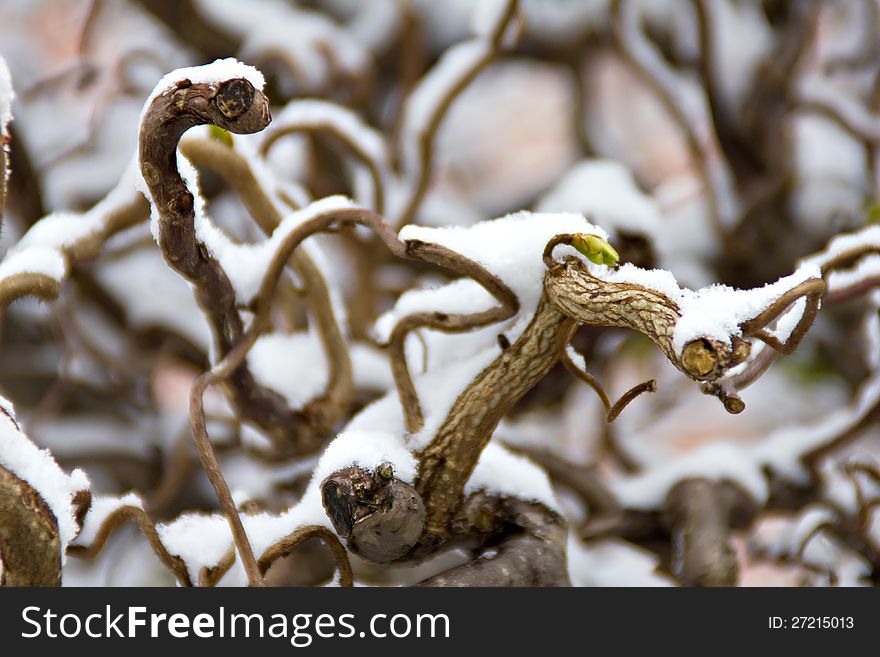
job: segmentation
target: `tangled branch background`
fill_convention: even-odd
[[[880,576],[880,182],[880,5],[874,0],[677,0],[480,0],[12,1],[0,5],[0,254],[0,582],[7,585],[425,585],[429,586],[692,585],[873,585]]]

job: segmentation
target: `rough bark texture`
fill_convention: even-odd
[[[373,473],[356,466],[339,471],[324,480],[321,487],[323,505],[338,534],[347,541],[352,551],[374,562],[381,563],[393,561],[406,555],[417,541],[422,532],[425,514],[424,506],[418,493],[409,485],[395,478],[390,463],[379,466]]]
[[[677,304],[661,294],[633,284],[623,283],[610,283],[591,275],[581,261],[572,258],[548,271],[545,282],[545,289],[549,297],[561,312],[583,324],[627,328],[639,331],[649,337],[674,364],[678,359],[672,348],[673,331],[681,314]]]
[[[0,584],[7,586],[59,586],[61,582],[61,551],[56,518],[40,495],[26,482],[0,465],[0,557],[3,567]]]
[[[425,535],[422,541],[425,545],[441,542],[448,532],[449,522],[461,502],[464,487],[484,448],[490,439],[498,423],[514,404],[542,378],[558,360],[564,341],[559,338],[561,333],[573,330],[575,324],[559,312],[543,294],[537,310],[525,332],[515,343],[505,350],[461,393],[431,442],[420,456],[417,489],[423,498],[426,509]]]
[[[562,518],[542,505],[511,498],[497,499],[478,494],[467,504],[476,514],[464,513],[471,518],[464,524],[468,530],[478,525],[488,509],[495,522],[501,522],[498,541],[482,557],[424,580],[419,586],[455,586],[459,587],[480,586],[516,587],[533,586],[570,586],[566,558],[567,526]]]
[[[178,87],[158,96],[146,113],[142,125],[139,146],[139,154],[142,172],[160,216],[159,242],[168,264],[193,284],[197,301],[211,320],[219,357],[227,355],[244,334],[244,326],[236,305],[235,292],[227,275],[196,237],[195,228],[194,199],[177,170],[177,144],[183,133],[190,128],[202,124],[214,124],[235,133],[253,133],[265,128],[271,120],[266,97],[243,79],[234,79],[218,84],[191,84],[186,80],[179,82]],[[240,365],[230,377],[232,400],[238,411],[265,431],[280,454],[305,453],[318,449],[330,427],[318,426],[303,432],[303,424],[323,424],[303,411],[289,409],[280,395],[257,384],[246,365]]]

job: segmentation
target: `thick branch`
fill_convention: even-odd
[[[483,450],[501,419],[517,401],[541,379],[559,359],[562,348],[577,324],[558,310],[545,294],[541,298],[533,319],[521,337],[497,357],[459,396],[429,445],[420,455],[417,488],[425,502],[427,517],[423,542],[427,545],[443,541],[448,531],[448,524],[461,502],[464,488]]]
[[[56,518],[40,495],[26,482],[0,465],[0,557],[3,567],[0,585],[9,586],[61,586],[61,555],[60,542]]]
[[[496,514],[502,518],[505,524],[501,538],[491,549],[494,554],[482,557],[424,580],[418,586],[468,587],[475,586],[510,587],[559,586],[570,586],[567,569],[566,554],[567,529],[564,519],[541,505],[514,499],[505,499],[497,502],[496,506],[500,506]]]

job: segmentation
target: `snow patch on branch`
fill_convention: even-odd
[[[170,523],[156,525],[156,531],[162,543],[170,554],[180,557],[186,565],[191,582],[198,582],[199,573],[203,566],[209,568],[216,566],[233,545],[232,538],[227,519],[222,515],[213,515],[197,513],[187,513],[180,516]]]
[[[90,486],[88,478],[82,470],[77,469],[68,474],[61,469],[49,451],[39,449],[22,431],[16,420],[10,403],[4,399],[3,406],[4,412],[0,412],[0,466],[5,468],[30,485],[46,503],[56,520],[61,548],[61,558],[63,564],[66,548],[78,533],[79,527],[75,519],[75,511],[72,501],[77,492],[88,490]]]
[[[301,224],[321,214],[356,207],[350,199],[338,195],[323,198],[286,216],[268,239],[253,244],[243,244],[235,242],[211,220],[206,211],[206,202],[200,191],[198,173],[191,163],[178,151],[177,159],[179,172],[194,199],[195,231],[197,240],[205,246],[209,253],[223,268],[235,290],[237,302],[242,305],[249,305],[258,293],[269,265],[275,254],[289,234]],[[151,230],[155,241],[159,241],[159,216],[155,204],[151,203]]]
[[[675,586],[675,581],[658,573],[659,560],[656,555],[619,539],[606,539],[586,544],[577,539],[575,532],[569,532],[567,548],[567,558],[569,575],[573,586]]]
[[[555,186],[537,202],[536,209],[540,212],[579,212],[589,217],[606,229],[637,233],[655,238],[661,229],[663,218],[654,200],[639,189],[630,170],[622,163],[612,160],[582,160],[571,167]]]
[[[232,79],[243,78],[249,81],[257,91],[263,91],[265,80],[263,75],[257,68],[245,64],[234,58],[218,59],[211,63],[199,66],[175,69],[161,78],[145,101],[141,114],[139,124],[143,122],[144,115],[154,100],[159,96],[176,87],[177,83],[183,80],[188,80],[193,84],[218,84]]]
[[[16,275],[26,273],[41,274],[60,282],[67,275],[67,263],[65,257],[58,251],[50,248],[37,247],[22,251],[9,251],[0,264],[0,285],[6,279]]]
[[[134,507],[143,510],[143,502],[139,495],[130,492],[120,496],[109,495],[96,496],[92,498],[89,510],[84,519],[82,529],[72,544],[88,547],[93,544],[102,526],[111,514],[124,507]]]
[[[607,241],[608,233],[586,220],[582,215],[574,213],[546,213],[522,211],[497,219],[482,222],[466,227],[426,227],[409,225],[400,230],[399,237],[405,241],[419,241],[442,245],[480,264],[504,282],[518,296],[522,309],[521,314],[530,316],[536,307],[541,294],[546,267],[543,261],[543,252],[547,243],[556,235],[579,233],[595,235]],[[559,245],[554,253],[579,257],[586,262],[574,248]]]
[[[15,95],[12,84],[11,75],[4,57],[0,56],[0,138],[4,138],[8,137],[8,124],[12,119],[12,105]]]
[[[318,336],[308,333],[283,334],[273,333],[261,336],[254,345],[248,354],[247,360],[249,369],[260,384],[269,387],[285,397],[289,406],[293,408],[301,408],[324,391],[327,381],[327,360]]]
[[[644,270],[628,263],[602,277],[611,282],[632,283],[664,294],[679,306],[682,315],[677,323],[673,338],[673,348],[678,355],[688,342],[701,338],[712,338],[728,345],[731,337],[741,335],[740,324],[757,316],[788,291],[811,278],[819,278],[821,273],[818,267],[810,263],[803,264],[793,273],[763,287],[744,290],[718,284],[708,286],[695,291],[680,287],[672,274],[664,270]]]
[[[364,73],[370,62],[370,55],[360,43],[349,35],[346,29],[324,15],[278,0],[255,0],[245,3],[234,0],[198,0],[197,4],[201,14],[225,31],[240,37],[243,41],[240,52],[242,57],[258,62],[267,62],[272,59],[279,60],[288,67],[290,76],[295,78],[299,92],[318,90],[333,82],[334,75],[340,71],[351,77]],[[293,95],[294,88],[287,88],[288,95]]]
[[[730,481],[739,485],[755,500],[761,504],[768,496],[768,485],[760,464],[746,449],[734,444],[722,442],[709,445],[677,459],[668,461],[640,474],[612,481],[608,484],[616,498],[627,508],[646,510],[660,508],[669,490],[678,482],[689,477],[700,477],[718,481]]]
[[[294,126],[298,128],[331,128],[349,139],[356,148],[382,169],[388,169],[388,150],[384,135],[365,123],[361,117],[351,110],[333,102],[317,99],[301,99],[292,101],[286,105],[282,111],[275,116],[273,121],[264,133],[264,138],[269,138],[273,134]]]
[[[140,177],[135,158],[127,167],[116,187],[101,201],[85,213],[60,211],[49,214],[34,224],[7,253],[0,264],[0,281],[15,274],[26,273],[43,274],[60,283],[67,276],[68,264],[67,250],[99,233],[105,229],[109,216],[135,201],[138,195],[137,182]]]

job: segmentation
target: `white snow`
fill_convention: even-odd
[[[563,513],[556,498],[549,480],[545,472],[526,457],[514,454],[499,443],[492,441],[486,446],[465,487],[466,496],[478,491],[486,491],[491,494],[512,497],[523,500],[532,500],[539,501],[552,510]]]
[[[293,408],[300,408],[323,392],[327,382],[327,360],[318,337],[310,333],[281,334],[274,333],[261,336],[248,354],[247,361],[250,370],[259,383],[272,389],[284,396],[289,406]]]
[[[0,136],[8,136],[7,127],[12,118],[12,103],[15,97],[15,94],[13,89],[10,71],[4,58],[0,55]]]
[[[381,170],[388,170],[388,146],[382,133],[368,125],[355,112],[336,103],[319,99],[297,99],[290,102],[278,113],[273,117],[273,121],[264,133],[265,138],[270,138],[273,134],[293,127],[305,129],[310,128],[326,128],[331,129],[346,137],[363,154]]]
[[[577,539],[575,532],[569,532],[567,547],[567,560],[569,576],[573,586],[675,586],[674,580],[658,573],[659,560],[656,555],[619,539],[604,539],[586,544]]]
[[[768,497],[767,482],[759,463],[748,451],[737,445],[725,442],[717,442],[696,450],[682,457],[659,464],[642,473],[609,481],[609,487],[614,495],[626,508],[639,509],[653,509],[661,507],[667,494],[676,483],[689,477],[702,477],[721,482],[726,480],[739,484],[756,502],[761,503]]]
[[[0,265],[0,280],[12,275],[27,272],[43,274],[61,282],[66,275],[68,266],[66,250],[104,229],[109,215],[137,199],[136,180],[138,176],[136,162],[132,160],[115,188],[101,201],[85,213],[63,212],[53,212],[35,223],[7,253]]]
[[[248,305],[258,293],[269,265],[284,240],[297,226],[323,213],[355,207],[351,200],[342,196],[326,197],[286,216],[268,239],[252,244],[236,243],[210,219],[206,211],[206,202],[200,191],[198,173],[190,162],[178,151],[178,169],[188,189],[194,196],[195,229],[196,237],[225,271],[235,289],[237,302],[242,305]],[[152,210],[151,230],[158,244],[160,219],[155,204],[151,202]],[[150,198],[148,190],[143,191]]]
[[[263,90],[265,82],[263,75],[259,70],[230,57],[231,58],[218,59],[209,64],[198,66],[175,69],[161,78],[145,101],[139,123],[142,123],[144,115],[155,98],[176,86],[178,82],[187,79],[193,84],[214,84],[237,78],[243,78],[247,80],[259,91]]]
[[[621,230],[655,237],[663,225],[663,218],[655,201],[639,189],[630,170],[622,163],[612,160],[582,160],[574,165],[535,205],[538,212],[579,212],[607,230]]]
[[[512,0],[478,0],[471,16],[471,29],[474,35],[486,38],[490,37],[498,28],[509,5]]]
[[[8,278],[19,274],[28,273],[41,274],[49,277],[57,281],[61,281],[67,273],[67,265],[66,260],[60,252],[51,248],[36,247],[23,251],[9,251],[0,264],[0,282]]]
[[[46,503],[57,521],[61,552],[62,563],[64,562],[66,546],[74,539],[79,529],[75,519],[72,498],[75,493],[89,488],[89,482],[83,470],[75,470],[68,475],[59,466],[48,450],[41,450],[23,433],[12,416],[0,412],[0,465],[28,483],[42,498]],[[8,407],[8,402],[4,401],[4,408]]]
[[[872,224],[856,231],[837,235],[830,240],[825,249],[815,254],[802,259],[802,263],[810,264],[821,267],[833,260],[849,252],[862,249],[866,247],[873,247],[880,251],[880,225]]]
[[[565,352],[569,359],[580,371],[587,372],[588,370],[586,366],[585,358],[582,354],[575,350],[571,343],[565,346]]]
[[[88,511],[84,519],[82,529],[75,539],[74,544],[88,547],[93,543],[102,525],[112,513],[123,507],[132,507],[143,509],[143,503],[139,495],[130,492],[120,496],[102,495],[93,497]]]
[[[712,285],[695,291],[680,288],[673,275],[665,270],[643,270],[628,263],[602,277],[608,281],[633,283],[662,293],[679,305],[681,316],[676,325],[673,337],[673,349],[678,355],[689,341],[700,338],[711,338],[729,345],[731,337],[741,335],[740,324],[757,316],[788,291],[804,281],[821,276],[818,266],[807,263],[803,264],[793,273],[763,287],[744,290],[735,289],[725,285]]]
[[[582,215],[573,213],[536,213],[521,211],[495,220],[485,221],[466,227],[448,227],[438,228],[409,225],[401,229],[399,236],[404,241],[416,240],[442,245],[480,264],[504,282],[518,297],[522,308],[521,315],[530,317],[540,297],[546,268],[543,262],[543,250],[550,239],[559,234],[586,233],[609,239],[605,231],[587,221]],[[558,258],[560,254],[580,256],[572,247],[560,246],[554,252]]]
[[[442,286],[408,290],[399,297],[393,308],[379,317],[374,325],[374,333],[377,339],[384,343],[388,341],[395,326],[399,320],[411,314],[423,312],[440,312],[448,314],[468,314],[490,309],[499,302],[473,279],[463,278]]]
[[[232,547],[233,543],[227,519],[224,515],[193,513],[184,513],[168,524],[157,524],[156,529],[162,543],[170,554],[179,556],[186,564],[191,582],[198,582],[199,572],[203,566],[209,568],[215,566]]]
[[[350,344],[350,355],[352,363],[354,386],[359,389],[385,391],[392,389],[394,384],[389,361],[385,352],[365,343],[356,342]]]
[[[826,279],[829,291],[837,291],[857,284],[868,279],[880,277],[880,254],[873,254],[862,258],[854,267],[848,269],[831,271]]]
[[[193,296],[191,286],[167,265],[158,249],[154,247],[140,249],[103,259],[95,269],[96,278],[108,293],[124,308],[127,320],[132,327],[142,329],[161,327],[178,334],[187,339],[195,346],[208,351],[212,342],[211,331]]]

